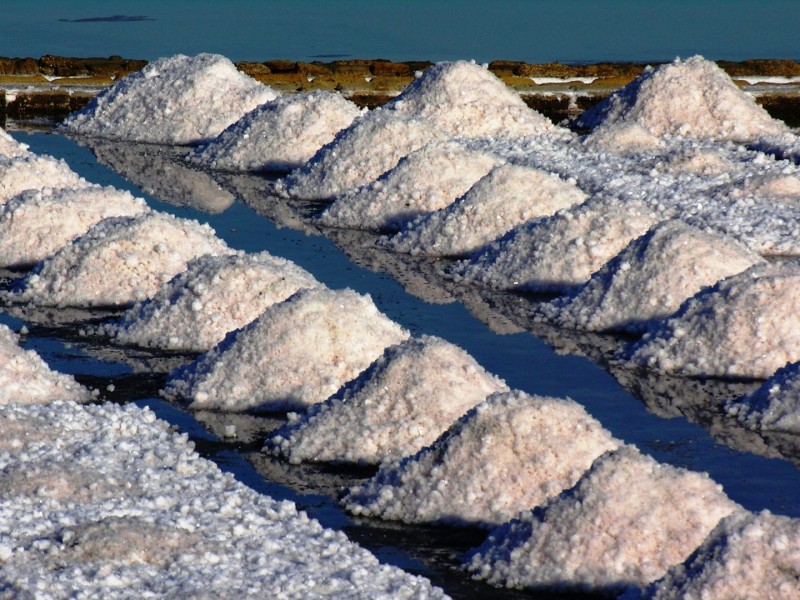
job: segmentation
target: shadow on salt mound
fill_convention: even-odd
[[[517,588],[572,590],[609,594],[616,594],[631,586],[643,586],[663,576],[670,567],[684,561],[703,541],[720,520],[738,508],[706,474],[696,473],[662,464],[640,453],[635,447],[626,445],[599,458],[574,487],[547,503],[497,528],[467,560],[467,566],[475,578],[484,579],[494,585]]]
[[[276,92],[239,71],[230,60],[220,55],[203,53],[192,57],[179,54],[174,56],[161,58],[149,64],[139,71],[129,75],[98,95],[82,110],[69,116],[60,127],[65,131],[94,137],[166,144],[194,144],[212,139],[250,110],[277,97]]]
[[[4,204],[13,197],[29,189],[81,187],[87,187],[91,184],[70,169],[66,162],[47,156],[42,156],[31,153],[9,158],[0,157],[0,205]]]
[[[28,190],[16,196],[0,207],[0,266],[17,269],[30,267],[85,233],[93,226],[102,220],[109,217],[137,215],[148,210],[146,202],[140,198],[134,198],[129,192],[97,185],[75,188],[48,188]]]
[[[754,142],[747,145],[748,149],[771,155],[780,160],[787,160],[800,165],[800,135],[790,131],[776,135],[765,136]]]
[[[211,169],[235,172],[288,172],[303,165],[310,160],[319,149],[333,140],[338,132],[348,127],[363,112],[355,104],[337,93],[318,91],[309,93],[292,94],[281,96],[254,109],[229,127],[214,139],[199,147],[187,157],[190,162]]]
[[[431,335],[407,340],[386,350],[383,355],[356,379],[352,380],[325,402],[313,406],[304,414],[290,414],[288,424],[272,433],[264,451],[285,456],[293,463],[308,461],[380,463],[410,455],[433,442],[457,419],[492,393],[509,390],[503,381],[485,371],[465,350]]]
[[[428,144],[401,159],[396,166],[375,181],[337,196],[332,204],[320,215],[318,222],[324,226],[356,229],[396,231],[416,217],[447,206],[467,191],[493,168],[501,162],[500,158],[489,153],[470,149],[459,141],[450,140]]]
[[[381,246],[395,252],[432,256],[467,256],[498,238],[520,224],[538,217],[549,216],[558,211],[584,202],[588,197],[571,181],[566,181],[553,174],[534,168],[506,163],[495,167],[453,203],[430,214],[420,217],[408,224],[396,236],[382,242]]]
[[[800,360],[800,265],[789,263],[773,263],[753,267],[704,290],[685,302],[674,316],[654,324],[642,340],[620,353],[619,357],[625,365],[687,376],[757,379],[766,379],[786,363]]]
[[[300,289],[322,286],[311,274],[286,259],[275,257],[266,252],[251,254],[240,252],[232,255],[212,256],[207,255],[191,260],[184,271],[160,288],[152,298],[137,304],[122,315],[119,320],[98,326],[92,333],[108,336],[114,343],[172,350],[203,352],[209,350],[223,339],[227,333],[243,326],[255,319],[270,306],[287,298]]]
[[[631,127],[640,126],[644,131],[642,135],[636,133],[631,139],[645,140],[646,133],[656,136],[672,135],[691,138],[739,141],[754,140],[764,136],[777,135],[787,131],[785,124],[773,118],[748,95],[739,89],[729,76],[715,64],[699,56],[695,56],[683,61],[676,59],[671,63],[656,68],[648,67],[643,74],[579,117],[576,122],[581,128],[610,128],[598,133],[607,143],[618,144],[629,136],[612,133],[610,129],[620,127],[631,133]]]
[[[170,279],[184,270],[191,259],[206,254],[218,255],[232,252],[208,225],[158,212],[149,211],[134,217],[110,217],[92,227],[87,233],[38,264],[34,271],[21,280],[6,298],[12,302],[28,302],[45,306],[124,306],[151,297]]]
[[[360,486],[351,489],[342,502],[347,510],[355,514],[413,523],[431,522],[461,525],[470,523],[490,527],[516,516],[519,512],[541,504],[575,484],[598,456],[620,445],[581,405],[570,400],[533,396],[517,391],[495,394],[468,412],[432,445],[401,461],[385,464],[373,478]]]
[[[794,362],[779,369],[756,390],[726,405],[728,414],[750,429],[772,432],[771,431],[800,433],[800,362]]]
[[[369,296],[361,295],[351,290],[303,289],[283,302],[271,306],[257,319],[245,327],[230,334],[215,348],[184,368],[172,373],[162,393],[167,398],[183,398],[190,401],[190,409],[273,412],[304,408],[323,401],[364,370],[381,355],[384,349],[409,337],[408,332],[379,312]]]
[[[9,158],[19,157],[29,154],[29,146],[17,141],[3,129],[0,127],[0,157]]]
[[[674,313],[686,299],[720,280],[764,262],[761,257],[733,240],[702,231],[677,220],[659,222],[644,235],[631,242],[624,250],[595,273],[588,282],[569,296],[538,307],[537,312],[542,318],[563,327],[573,327],[594,331],[622,331],[633,333],[644,331],[653,320],[662,319]]]
[[[90,402],[94,395],[87,389],[75,381],[72,376],[52,371],[35,351],[22,349],[19,345],[19,337],[5,325],[0,324],[0,404],[26,404],[47,403],[57,400],[80,402]],[[5,438],[7,429],[3,428]]]
[[[682,564],[672,567],[665,576],[642,590],[630,590],[621,596],[619,600],[664,600],[676,598],[763,598],[789,600],[797,600],[800,596],[797,582],[800,575],[800,520],[773,514],[766,510],[756,513],[739,510],[721,521],[699,548]]]

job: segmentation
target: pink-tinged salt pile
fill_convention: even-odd
[[[756,390],[736,400],[729,402],[725,408],[730,415],[749,428],[764,431],[775,431],[800,433],[800,362],[793,362],[779,369]]]
[[[61,126],[64,131],[93,137],[166,144],[194,144],[213,139],[229,126],[259,105],[276,98],[276,92],[237,70],[231,61],[223,56],[205,53],[194,56],[177,55],[156,60],[141,70],[126,77],[95,97],[86,108],[69,116]]]
[[[10,158],[22,156],[29,153],[29,147],[25,144],[18,142],[7,133],[4,129],[0,128],[0,157]]]
[[[663,576],[669,568],[682,562],[699,546],[720,520],[738,508],[708,476],[659,463],[629,445],[601,457],[574,487],[539,508],[524,513],[518,518],[497,528],[468,560],[467,565],[473,575],[494,585],[515,588],[570,590],[616,594],[631,586],[641,587]]]
[[[16,196],[0,207],[0,266],[15,268],[29,267],[51,255],[60,248],[86,233],[90,228],[104,219],[111,217],[136,215],[147,211],[148,207],[143,199],[133,197],[129,192],[110,187],[92,185],[78,188],[48,188],[28,190]]]
[[[456,420],[491,394],[509,389],[503,381],[488,373],[465,351],[442,339],[430,336],[410,339],[387,349],[381,357],[356,379],[350,382],[325,402],[312,406],[303,414],[290,413],[288,423],[271,434],[265,450],[286,457],[292,463],[312,461],[378,463],[409,456],[433,442]]]
[[[413,523],[428,522],[455,524],[497,525],[514,517],[520,512],[541,504],[575,484],[598,456],[620,445],[581,405],[570,400],[536,396],[514,391],[495,394],[466,414],[432,445],[401,461],[385,464],[374,477],[360,486],[351,489],[342,502],[347,510],[355,514]]]
[[[571,181],[566,181],[553,174],[534,168],[505,163],[494,168],[453,203],[430,214],[421,217],[408,224],[395,236],[381,244],[384,248],[397,252],[429,256],[467,256],[508,232],[516,226],[538,217],[550,216],[558,211],[584,202],[588,197]]]
[[[468,190],[480,179],[501,162],[499,158],[488,153],[470,149],[460,142],[446,141],[429,144],[401,159],[395,167],[373,182],[338,196],[319,218],[319,223],[328,226],[357,229],[396,231],[414,218],[449,205]]]
[[[277,411],[299,409],[325,400],[345,383],[359,375],[389,347],[409,337],[407,332],[380,312],[369,297],[350,290],[303,289],[285,301],[271,306],[257,319],[244,328],[230,334],[216,347],[189,365],[172,373],[162,393],[169,398],[182,398],[189,401],[191,409],[215,409],[233,411]]]
[[[286,299],[300,289],[322,286],[311,274],[289,261],[264,252],[253,254],[238,252],[230,255],[202,256],[189,262],[186,270],[167,283],[150,299],[139,303],[124,313],[119,320],[99,326],[95,332],[107,336],[115,343],[173,350],[204,352],[222,341],[227,333],[241,327],[254,320],[270,306]]]
[[[220,255],[232,252],[208,225],[162,213],[150,211],[133,217],[111,217],[95,225],[87,233],[38,264],[36,268],[19,283],[7,298],[14,302],[27,302],[42,306],[124,306],[151,297],[170,279],[184,270],[191,259],[206,254]]]
[[[9,200],[22,192],[30,189],[82,187],[89,187],[89,183],[69,168],[65,161],[46,156],[41,156],[29,153],[20,156],[8,157],[0,157],[0,205],[4,204]]]
[[[332,141],[338,132],[348,127],[362,112],[355,104],[336,93],[317,91],[317,92],[283,95],[254,109],[209,142],[199,147],[188,157],[191,162],[214,170],[260,172],[288,172],[305,164],[321,148]]]
[[[800,360],[800,266],[793,263],[774,263],[756,266],[742,273],[732,276],[701,292],[686,302],[674,316],[654,326],[640,341],[621,355],[628,366],[639,366],[662,372],[690,376],[699,376],[766,379],[786,364]]]
[[[685,300],[718,281],[764,262],[761,257],[732,240],[712,233],[707,233],[674,219],[656,225],[644,235],[630,243],[623,251],[594,274],[590,280],[573,294],[538,307],[538,313],[547,320],[563,327],[573,327],[594,331],[618,330],[636,332],[644,330],[652,320],[662,319],[676,312]]]

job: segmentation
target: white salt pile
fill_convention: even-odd
[[[453,203],[428,215],[419,218],[405,226],[400,232],[381,245],[389,250],[417,255],[438,256],[467,256],[519,225],[534,218],[552,215],[559,210],[584,202],[588,197],[571,181],[566,181],[553,174],[534,168],[506,163],[494,168]]]
[[[209,226],[163,213],[151,211],[133,217],[112,217],[100,222],[75,241],[63,247],[55,254],[38,264],[35,270],[24,278],[9,298],[12,302],[28,302],[43,306],[121,306],[145,299],[155,294],[161,286],[186,268],[188,261],[204,254],[227,254],[231,251]]]
[[[470,149],[460,142],[445,141],[429,144],[401,159],[397,165],[375,181],[336,197],[333,203],[319,218],[319,224],[343,228],[396,231],[414,218],[449,205],[502,161],[489,153]]]
[[[298,409],[325,400],[345,383],[358,375],[383,353],[384,349],[409,337],[405,330],[378,311],[370,297],[358,294],[351,290],[305,289],[298,292],[285,301],[269,308],[256,320],[244,328],[231,334],[215,348],[184,368],[173,372],[162,393],[169,398],[183,398],[189,400],[191,409],[216,409],[234,411],[276,411]]]
[[[734,401],[729,402],[725,407],[728,413],[749,428],[765,431],[780,431],[800,433],[800,362],[793,362],[779,369],[756,390]]]
[[[16,196],[0,207],[0,266],[15,268],[29,267],[51,255],[61,247],[87,232],[93,226],[104,219],[117,216],[131,216],[145,212],[149,208],[142,198],[135,198],[128,192],[108,186],[91,185],[77,188],[48,188],[28,190]]]
[[[223,339],[227,333],[245,325],[255,319],[268,307],[287,298],[300,289],[321,286],[312,275],[290,261],[273,256],[266,252],[251,254],[239,253],[217,256],[205,255],[190,261],[186,270],[167,283],[150,299],[139,303],[124,313],[119,320],[99,326],[95,332],[109,337],[116,343],[166,349],[201,352],[209,350]]]
[[[9,158],[22,156],[29,153],[29,147],[25,144],[18,142],[2,128],[0,128],[0,157],[4,157]]]
[[[291,463],[306,461],[324,461],[378,463],[411,455],[437,439],[450,424],[491,394],[509,389],[503,382],[487,372],[465,351],[442,339],[430,336],[410,339],[387,349],[381,357],[356,379],[350,382],[325,402],[311,406],[305,414],[289,414],[289,423],[274,432],[265,449],[288,458]]]
[[[659,463],[630,446],[624,446],[597,460],[575,487],[546,504],[496,529],[468,560],[468,567],[474,576],[496,585],[515,588],[574,590],[612,594],[631,586],[641,587],[663,576],[669,568],[684,561],[703,541],[720,520],[738,508],[707,475],[688,471]]]
[[[621,122],[603,126],[599,126],[583,139],[583,143],[588,150],[621,154],[632,154],[646,152],[650,153],[664,151],[667,147],[664,139],[652,133],[636,122]]]
[[[581,405],[570,400],[533,396],[515,391],[495,394],[466,414],[432,445],[405,460],[384,465],[372,479],[358,487],[352,488],[342,502],[351,513],[407,522],[473,523],[480,525],[499,524],[553,497],[575,484],[598,456],[620,445]]]
[[[277,97],[273,90],[237,70],[231,61],[223,56],[211,54],[199,54],[192,57],[181,55],[163,58],[148,64],[145,68],[126,77],[95,97],[85,109],[71,115],[64,121],[62,128],[68,132],[113,139],[169,144],[192,144],[210,140],[255,107]]]
[[[788,130],[785,124],[770,117],[766,111],[757,105],[751,96],[740,90],[726,73],[714,63],[699,56],[695,56],[683,61],[679,59],[655,69],[649,67],[634,81],[613,93],[610,97],[581,115],[577,124],[587,128],[640,126],[648,133],[658,137],[668,135],[705,139],[741,141],[755,140],[763,136],[778,135]]]
[[[199,147],[188,157],[191,162],[211,169],[231,171],[260,171],[279,172],[288,171],[301,166],[311,159],[320,148],[332,141],[338,132],[348,127],[362,112],[357,106],[337,93],[318,91],[314,92],[283,95],[252,110],[211,141]]]
[[[19,156],[7,157],[0,156],[0,205],[4,204],[13,197],[28,189],[83,187],[89,186],[89,183],[73,171],[69,167],[63,160],[57,160],[48,156],[41,156],[31,153],[27,153]]]
[[[800,520],[773,514],[766,510],[756,514],[741,510],[723,519],[700,547],[686,562],[671,569],[666,576],[642,590],[632,590],[621,596],[619,600],[728,599],[740,599],[758,598],[774,600],[800,600]]]
[[[641,366],[662,372],[693,376],[767,378],[786,363],[800,361],[800,265],[789,263],[773,263],[758,266],[723,280],[713,287],[702,291],[685,303],[674,316],[656,325],[639,342],[622,354],[628,366]]]
[[[643,236],[630,243],[623,251],[594,274],[590,280],[573,294],[538,307],[539,314],[557,325],[596,331],[621,330],[632,332],[642,331],[650,321],[664,318],[674,313],[686,299],[722,279],[764,262],[759,256],[732,240],[712,233],[707,233],[676,220],[669,220],[656,225]]]

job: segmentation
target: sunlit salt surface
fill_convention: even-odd
[[[26,190],[50,187],[54,188],[85,187],[91,185],[76,173],[62,160],[58,160],[48,156],[42,156],[31,153],[27,153],[22,155],[7,157],[0,156],[0,205],[4,204],[13,197]]]
[[[793,362],[781,368],[753,392],[728,403],[726,407],[727,412],[749,428],[765,431],[776,431],[800,433],[800,362]]]
[[[338,132],[348,127],[362,112],[356,105],[337,93],[319,91],[315,92],[284,95],[261,105],[245,115],[215,138],[199,147],[188,158],[191,162],[211,169],[231,171],[249,171],[288,172],[305,164],[321,148],[332,141]]]
[[[290,462],[321,461],[378,463],[411,455],[433,442],[456,420],[491,394],[509,389],[503,381],[488,373],[465,351],[441,338],[422,336],[388,348],[381,357],[356,379],[348,383],[332,397],[324,402],[310,407],[306,413],[290,414],[288,424],[271,434],[265,450],[285,456]]]
[[[800,265],[793,263],[773,263],[754,267],[742,273],[732,276],[701,292],[685,303],[673,317],[655,324],[642,340],[624,353],[623,357],[629,366],[640,366],[663,372],[694,376],[735,377],[766,379],[786,363],[800,361]]]
[[[473,575],[495,585],[518,588],[577,590],[615,594],[630,586],[641,587],[663,576],[670,567],[684,561],[701,543],[722,518],[738,508],[708,476],[659,463],[629,445],[601,457],[575,486],[542,507],[524,513],[517,519],[498,527],[468,559],[467,564]]]
[[[188,400],[192,409],[216,409],[232,411],[277,411],[297,409],[323,401],[364,370],[383,353],[384,349],[407,338],[408,332],[379,312],[369,296],[361,295],[351,290],[305,289],[298,292],[285,301],[274,305],[246,327],[230,334],[216,347],[189,365],[172,373],[163,392],[169,398],[182,398]]]
[[[4,129],[0,128],[0,157],[4,157],[9,158],[22,156],[29,153],[29,147],[25,144],[19,142],[10,136]]]
[[[137,215],[149,209],[142,198],[135,198],[128,192],[108,186],[91,185],[77,188],[48,188],[28,190],[16,196],[0,207],[0,266],[12,268],[29,267],[51,255],[61,247],[87,232],[94,225],[108,217]]]
[[[468,412],[432,445],[405,459],[383,465],[375,477],[358,487],[352,488],[342,501],[347,510],[357,515],[365,515],[413,523],[426,522],[457,524],[497,525],[514,517],[520,512],[541,504],[575,484],[598,456],[620,445],[581,405],[570,400],[528,395],[518,390],[494,395]]]
[[[14,302],[27,302],[44,306],[123,306],[151,297],[170,279],[184,270],[191,259],[206,254],[227,254],[232,252],[210,227],[193,220],[179,218],[163,213],[150,211],[134,217],[111,217],[95,225],[87,233],[38,264],[36,268],[16,285],[9,299]]]
[[[151,62],[141,70],[129,75],[98,95],[82,110],[69,116],[62,125],[65,131],[89,136],[166,144],[193,144],[213,139],[227,127],[257,106],[278,97],[275,91],[237,70],[231,61],[223,56],[205,53],[194,56],[176,55]]]

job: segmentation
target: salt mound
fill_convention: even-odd
[[[201,54],[191,57],[179,54],[154,61],[141,70],[126,77],[95,97],[83,110],[68,117],[61,126],[67,131],[83,135],[125,140],[169,144],[193,144],[212,139],[247,112],[277,96],[273,90],[237,70],[231,61],[221,55]]]
[[[397,230],[415,217],[447,206],[464,193],[500,162],[499,158],[485,152],[470,149],[455,141],[443,141],[429,144],[401,159],[395,167],[373,182],[338,196],[333,203],[319,218],[320,223],[327,226],[358,229],[387,230]]]
[[[786,363],[800,361],[800,265],[775,263],[757,266],[721,281],[713,287],[702,291],[683,305],[676,315],[657,325],[623,356],[630,366],[637,365],[664,372],[692,376],[767,378]]]
[[[95,224],[108,217],[137,215],[149,209],[143,199],[133,197],[129,192],[116,189],[110,186],[91,185],[86,187],[70,188],[48,188],[28,190],[16,196],[0,207],[0,266],[15,268],[29,267],[50,255],[61,247],[87,232]]]
[[[233,411],[257,410],[278,411],[302,408],[324,400],[368,367],[386,348],[408,338],[408,333],[377,310],[370,297],[361,295],[351,290],[306,289],[298,292],[285,301],[268,308],[256,321],[226,337],[224,341],[190,365],[173,372],[163,392],[167,398],[181,397],[190,400],[192,409],[217,409]]]
[[[702,231],[676,220],[670,220],[655,225],[648,233],[632,242],[618,255],[595,273],[589,281],[572,295],[541,307],[542,312],[555,324],[594,331],[619,330],[634,332],[643,330],[651,320],[664,318],[674,313],[687,298],[722,279],[764,262],[759,256],[730,239]]]
[[[92,398],[91,392],[76,382],[72,376],[52,371],[35,351],[21,349],[17,335],[5,325],[0,324],[0,405],[45,403],[57,400],[65,400],[79,402],[89,402]]]
[[[134,217],[112,217],[98,223],[83,236],[43,261],[24,279],[9,299],[15,302],[28,302],[45,306],[116,306],[129,304],[153,296],[162,285],[186,268],[188,261],[204,254],[224,254],[232,252],[223,241],[216,237],[212,229],[193,220],[182,219],[163,213],[151,211]]]
[[[620,444],[578,404],[570,400],[533,396],[515,391],[493,395],[465,415],[431,446],[400,462],[384,465],[372,479],[350,491],[342,502],[351,513],[409,522],[499,524],[530,508],[540,504],[575,484],[598,456]]]
[[[317,92],[293,94],[281,96],[254,109],[209,142],[199,147],[189,158],[193,163],[213,169],[231,171],[289,171],[308,162],[321,147],[331,142],[339,131],[348,127],[361,112],[357,106],[337,93],[318,91]]]
[[[753,140],[763,136],[777,135],[787,131],[785,124],[774,119],[748,95],[737,87],[726,73],[715,64],[695,55],[685,61],[678,59],[654,69],[649,66],[639,78],[613,93],[610,97],[584,113],[578,120],[578,125],[594,129],[600,127],[629,127],[633,124],[638,125],[654,136],[674,135],[683,137],[738,141]]]
[[[436,440],[452,422],[493,393],[509,389],[502,381],[486,372],[471,356],[457,346],[436,337],[421,336],[388,348],[381,357],[356,379],[350,382],[325,402],[313,406],[304,414],[290,414],[288,424],[274,432],[265,449],[285,456],[293,463],[310,460],[377,463],[410,455]]]
[[[152,299],[137,304],[122,315],[118,321],[100,326],[96,332],[108,336],[117,343],[174,350],[203,351],[209,350],[223,339],[227,333],[245,325],[255,319],[268,307],[287,298],[301,288],[321,286],[311,274],[289,261],[263,252],[254,255],[240,252],[232,255],[202,256],[189,262],[186,270],[164,285]]]
[[[640,152],[662,151],[666,145],[664,141],[637,123],[633,122],[624,122],[608,126],[600,126],[584,138],[583,143],[590,150],[620,154],[630,154]]]
[[[18,142],[2,128],[0,128],[0,157],[11,158],[25,155],[29,153],[29,147],[25,144]]]
[[[452,204],[414,221],[382,245],[391,251],[430,256],[466,256],[498,238],[518,225],[537,217],[548,216],[560,210],[583,202],[588,197],[571,181],[566,181],[553,174],[534,168],[506,163],[494,168]]]
[[[800,433],[800,362],[794,362],[783,367],[777,371],[758,388],[745,396],[726,405],[727,412],[749,428],[767,431],[783,431],[795,433]]]
[[[659,463],[630,446],[624,446],[597,460],[576,486],[546,504],[496,529],[469,559],[468,566],[473,575],[492,584],[516,588],[535,588],[570,589],[611,594],[630,586],[642,586],[663,576],[670,567],[684,561],[700,544],[721,519],[738,508],[707,475],[688,471]]]
[[[31,153],[13,157],[0,157],[0,205],[4,204],[19,193],[29,189],[81,187],[86,187],[91,185],[76,173],[62,160],[57,160],[49,156],[41,156]]]

